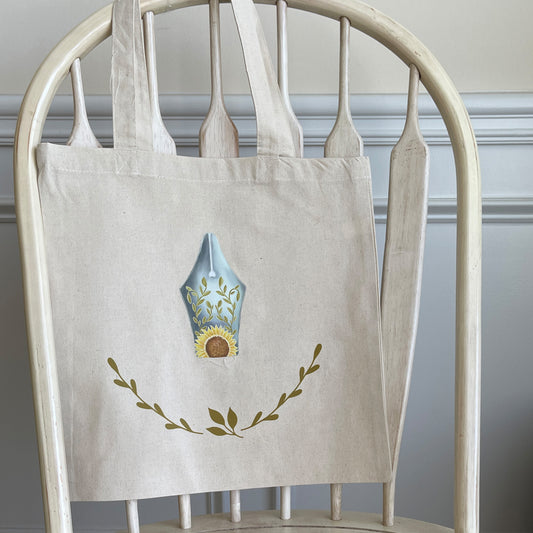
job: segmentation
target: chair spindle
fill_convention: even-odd
[[[126,509],[127,523],[128,533],[139,533],[140,531],[137,500],[126,500]]]
[[[341,520],[342,491],[342,484],[335,483],[337,484],[331,484],[330,488],[331,510],[331,520],[337,521]]]
[[[335,124],[326,141],[324,149],[325,157],[357,157],[363,155],[363,144],[360,135],[356,130],[353,123],[350,106],[349,89],[349,55],[350,23],[349,19],[345,17],[341,17],[340,22],[340,43],[338,112]]]
[[[221,65],[220,20],[219,0],[210,0],[209,5],[211,76],[211,100],[208,112],[200,129],[199,140],[199,152],[201,157],[239,157],[239,142],[237,129],[226,109],[223,96]]]
[[[231,490],[230,493],[230,516],[231,522],[237,523],[241,521],[241,511],[240,490]]]
[[[394,516],[395,494],[395,472],[393,473],[393,479],[389,482],[383,484],[383,525],[387,527],[392,527],[394,524]]]
[[[394,505],[396,474],[413,358],[418,316],[427,210],[427,198],[429,163],[429,150],[420,132],[418,116],[418,104],[419,72],[415,65],[410,65],[410,71],[407,114],[404,130],[391,155],[386,239],[383,266],[381,304],[384,357],[392,467],[392,480],[383,485],[383,525],[392,526],[394,522]]]
[[[188,494],[178,496],[179,516],[179,527],[182,529],[190,529],[192,525],[191,512],[191,506],[190,497],[191,496]]]
[[[280,516],[282,520],[289,520],[291,517],[291,486],[281,486],[280,489]]]
[[[101,145],[95,136],[89,123],[86,110],[83,86],[82,80],[80,59],[76,58],[72,64],[70,69],[74,107],[74,115],[73,128],[69,139],[66,145],[73,146],[79,146],[97,148],[101,147]]]

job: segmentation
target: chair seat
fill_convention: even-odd
[[[342,533],[348,531],[374,533],[453,533],[452,529],[411,519],[396,517],[394,527],[383,527],[381,515],[368,513],[352,512],[343,512],[341,521],[332,521],[329,517],[328,511],[304,510],[294,510],[290,520],[280,520],[279,511],[269,511],[247,512],[243,513],[241,523],[231,523],[227,514],[208,515],[193,517],[192,528],[186,531],[193,533],[208,533],[244,530],[248,533]],[[178,521],[168,521],[141,526],[141,533],[175,533],[179,531]]]

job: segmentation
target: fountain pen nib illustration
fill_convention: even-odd
[[[199,254],[195,264],[188,278],[180,290],[188,313],[194,337],[196,355],[200,358],[216,358],[236,356],[239,352],[238,338],[242,305],[246,289],[244,285],[232,270],[223,254],[216,236],[209,232],[204,236]]]

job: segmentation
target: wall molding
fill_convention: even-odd
[[[471,119],[479,145],[533,145],[533,93],[511,93],[478,93],[464,94],[463,98]],[[384,95],[371,94],[351,96],[351,107],[354,120],[366,146],[393,146],[397,141],[403,128],[407,95],[392,94]],[[196,147],[199,129],[209,105],[209,95],[167,95],[160,96],[161,110],[168,129],[179,147]],[[333,124],[337,108],[337,95],[293,95],[292,100],[294,109],[303,126],[306,147],[323,145]],[[483,199],[483,222],[488,223],[533,223],[533,197],[491,197]],[[72,98],[68,95],[58,95],[52,104],[45,126],[43,137],[44,142],[64,143],[69,136],[72,124]],[[227,95],[226,105],[239,130],[241,146],[255,145],[255,120],[251,98],[247,95]],[[426,93],[420,96],[419,107],[421,130],[429,145],[450,145],[448,134],[436,106]],[[111,102],[108,95],[86,96],[88,112],[95,134],[105,146],[111,146],[112,140]],[[21,95],[0,95],[0,147],[13,147],[17,115],[22,99]],[[429,198],[428,222],[454,223],[456,219],[456,203],[454,198]],[[13,198],[0,195],[0,222],[13,222],[15,218]],[[386,219],[386,198],[375,198],[376,223],[383,223]]]
[[[483,202],[483,213],[482,217],[483,223],[533,223],[533,197],[484,197]],[[428,223],[456,223],[456,198],[429,198],[428,207]],[[14,203],[14,197],[0,196],[0,223],[13,223],[16,219]],[[377,224],[386,224],[387,198],[381,197],[375,197],[374,205],[375,220]]]
[[[0,196],[0,223],[11,223],[15,222],[16,218],[15,211],[14,198],[9,196]]]
[[[464,94],[463,99],[470,115],[479,145],[508,144],[533,144],[533,93],[478,93]],[[393,94],[385,95],[353,95],[350,101],[355,123],[367,146],[394,145],[403,128],[406,105],[406,95]],[[160,96],[161,110],[169,131],[179,146],[196,146],[199,128],[209,105],[209,95],[167,95]],[[293,95],[291,99],[296,113],[301,120],[307,147],[323,144],[333,124],[337,109],[337,95]],[[43,137],[44,142],[65,142],[70,133],[72,121],[72,98],[68,95],[58,95],[52,104],[48,117]],[[239,128],[241,146],[247,146],[255,144],[255,120],[251,98],[247,95],[226,95],[227,108]],[[444,145],[449,144],[449,138],[437,108],[427,94],[421,94],[419,105],[420,119],[422,132],[428,144]],[[96,135],[104,145],[110,145],[112,140],[111,107],[110,97],[106,95],[86,96],[88,113]],[[0,146],[12,146],[16,124],[16,119],[22,99],[20,95],[0,95]]]

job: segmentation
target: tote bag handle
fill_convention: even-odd
[[[112,31],[112,74],[113,130],[115,148],[135,149],[153,151],[152,125],[145,56],[143,42],[139,0],[115,0],[113,8]],[[257,155],[299,157],[299,148],[295,143],[291,134],[289,117],[284,106],[265,38],[253,0],[231,0],[234,15],[242,46],[246,68],[257,117]]]

